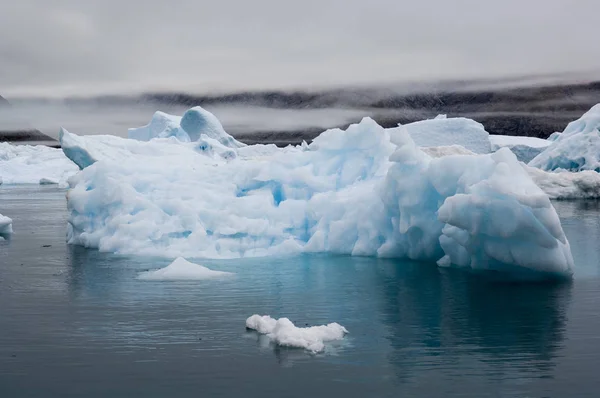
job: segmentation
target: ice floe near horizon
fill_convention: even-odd
[[[192,263],[181,257],[179,257],[166,267],[156,270],[143,272],[138,275],[138,279],[150,281],[181,281],[204,280],[228,277],[233,276],[233,273],[213,270],[198,264]]]
[[[12,224],[12,219],[1,214],[0,215],[0,235],[5,235],[13,233]]]
[[[318,252],[402,258],[437,262],[441,265],[500,271],[531,270],[549,274],[567,276],[572,273],[572,256],[557,215],[546,194],[536,186],[514,154],[505,148],[491,154],[467,155],[456,146],[450,151],[464,154],[433,158],[417,147],[405,126],[385,130],[370,118],[345,130],[328,129],[308,145],[280,149],[266,146],[246,146],[241,148],[221,136],[200,135],[196,142],[183,142],[173,137],[153,139],[147,142],[105,136],[81,137],[62,131],[63,151],[84,169],[70,180],[71,188],[68,194],[69,222],[68,242],[105,251],[178,257],[232,258],[310,252]],[[450,120],[437,118],[436,124]]]
[[[311,352],[316,353],[322,352],[325,348],[325,343],[333,341],[342,340],[348,332],[346,328],[336,323],[330,323],[326,325],[306,327],[297,327],[287,318],[274,319],[267,315],[261,316],[256,314],[249,317],[246,321],[246,328],[253,330],[265,335],[277,345],[298,348],[303,348]]]
[[[182,117],[167,114],[160,111],[156,112],[148,125],[137,128],[130,128],[128,131],[128,138],[143,141],[148,141],[155,138],[165,138],[174,137],[181,141],[187,142],[194,141],[198,141],[202,135],[214,140],[227,147],[238,148],[246,146],[246,145],[236,140],[230,135],[226,133],[218,118],[201,107],[197,106],[187,110]]]
[[[77,172],[78,168],[73,162],[66,157],[61,149],[46,147],[46,146],[12,145],[8,143],[0,143],[0,184],[12,185],[13,184],[61,184],[66,186],[66,179]]]
[[[489,137],[491,144],[491,148],[493,152],[505,147],[509,148],[516,156],[518,160],[527,163],[529,162],[553,143],[551,141],[539,138],[533,137],[510,136],[498,135],[490,135]]]
[[[532,160],[528,165],[547,171],[551,171],[558,170],[576,172],[586,170],[592,170],[596,172],[600,172],[600,104],[597,104],[577,120],[570,123],[560,135],[556,135],[556,137],[546,149]]]

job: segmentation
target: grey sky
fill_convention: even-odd
[[[182,0],[176,1],[132,0],[19,0],[0,2],[0,94],[9,96],[87,94],[169,89],[202,92],[218,90],[306,87],[453,78],[498,77],[519,74],[538,74],[600,70],[600,48],[598,40],[600,1],[596,0],[311,0],[294,1],[280,0]]]

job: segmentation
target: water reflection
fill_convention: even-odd
[[[480,364],[469,363],[470,372],[478,372],[478,366],[492,367],[498,378],[519,372],[535,372],[537,377],[551,376],[558,350],[563,344],[567,319],[566,312],[570,301],[572,284],[568,283],[556,284],[519,284],[495,283],[478,276],[414,263],[409,265],[401,264],[379,273],[384,298],[383,321],[389,328],[388,339],[393,349],[388,360],[396,367],[398,378],[405,381],[421,370],[467,366],[464,362],[467,357]],[[486,369],[487,375],[493,370]]]

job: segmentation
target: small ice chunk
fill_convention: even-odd
[[[0,234],[10,234],[13,232],[12,227],[12,219],[1,214],[0,215]]]
[[[246,321],[246,327],[266,335],[278,345],[291,347],[304,348],[309,351],[316,353],[323,351],[325,342],[339,340],[343,339],[348,330],[337,323],[331,323],[326,325],[307,327],[303,328],[297,327],[287,318],[274,319],[267,315],[261,316],[256,314],[249,317]]]
[[[215,271],[201,265],[195,264],[188,261],[181,257],[179,257],[168,266],[159,270],[143,272],[138,277],[137,279],[155,281],[170,281],[193,280],[201,280],[217,278],[230,276],[235,274],[229,272]]]

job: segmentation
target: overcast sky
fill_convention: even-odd
[[[0,0],[0,94],[5,96],[90,94],[152,90],[181,90],[199,92],[222,90],[304,87],[462,78],[496,77],[523,74],[541,74],[600,70],[599,22],[600,0],[296,0],[169,0]]]

